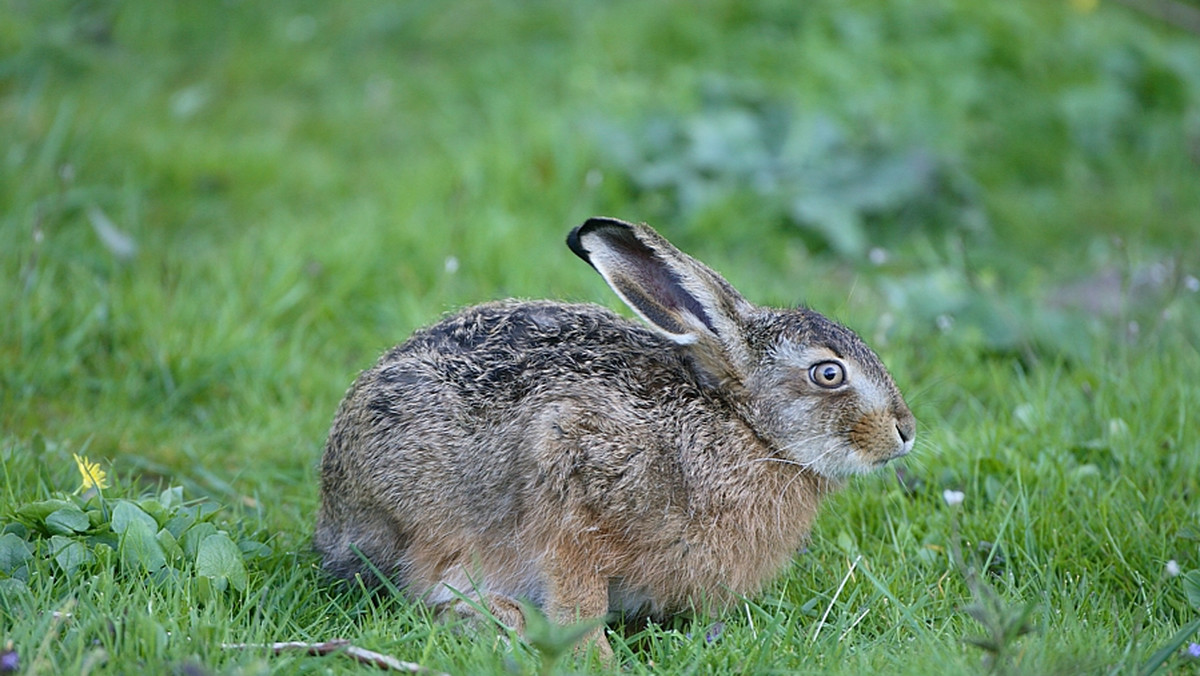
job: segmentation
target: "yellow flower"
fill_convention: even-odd
[[[93,463],[85,456],[82,457],[76,454],[72,454],[81,476],[81,485],[77,492],[83,492],[93,488],[100,490],[108,488],[106,472],[100,468],[99,463]]]

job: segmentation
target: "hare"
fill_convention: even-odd
[[[701,609],[719,610],[758,590],[784,567],[809,534],[821,500],[851,475],[870,471],[912,450],[916,421],[880,359],[854,332],[809,309],[778,310],[752,305],[715,271],[683,253],[648,226],[595,217],[571,232],[566,244],[594,268],[649,328],[596,305],[508,300],[470,307],[414,334],[361,374],[347,392],[332,424],[321,466],[321,505],[314,541],[328,571],[342,577],[385,575],[409,596],[450,614],[480,618],[482,609],[518,632],[524,625],[519,599],[531,603],[558,623],[617,614],[658,617]],[[605,657],[612,654],[601,628],[587,636]]]

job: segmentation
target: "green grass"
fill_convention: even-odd
[[[18,584],[0,567],[0,652],[9,640],[29,673],[365,672],[350,659],[221,649],[221,644],[344,639],[449,673],[529,672],[540,665],[533,651],[435,623],[419,607],[330,585],[308,547],[317,503],[315,468],[328,425],[346,385],[383,350],[453,307],[505,296],[617,302],[600,279],[562,245],[567,229],[598,213],[651,222],[682,247],[712,264],[755,301],[783,305],[805,302],[856,327],[882,354],[921,422],[918,450],[907,463],[908,490],[889,472],[859,479],[826,504],[809,547],[770,589],[727,614],[718,640],[704,641],[708,620],[616,629],[612,641],[625,668],[636,673],[909,673],[985,671],[982,652],[962,640],[986,633],[965,611],[973,596],[949,553],[953,536],[1010,609],[1032,604],[1033,633],[1014,641],[1006,668],[1019,673],[1136,672],[1200,613],[1183,582],[1200,564],[1200,294],[1188,289],[1200,269],[1200,40],[1109,2],[1085,13],[1066,2],[703,2],[690,6],[644,3],[52,3],[0,0],[0,527],[14,531],[18,508],[79,486],[71,453],[85,453],[116,474],[105,498],[136,497],[172,484],[222,505],[216,524],[271,547],[271,555],[249,559],[246,590],[200,595],[191,563],[179,563],[180,579],[158,581],[115,554],[64,575],[41,537]],[[641,189],[607,148],[610,127],[636,135],[651,119],[698,120],[714,82],[744,89],[785,109],[800,130],[817,118],[836,121],[853,147],[922,148],[966,181],[967,211],[933,210],[915,226],[902,210],[868,216],[864,232],[889,255],[882,266],[821,251],[770,202],[741,187],[687,212],[658,191]],[[137,243],[136,255],[121,259],[93,229],[98,212]],[[1077,281],[1113,311],[1078,312],[1066,291]],[[966,493],[959,511],[944,504],[945,489]],[[1198,668],[1172,653],[1173,674]],[[1164,577],[1171,559],[1186,575]]]

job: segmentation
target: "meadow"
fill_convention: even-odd
[[[595,659],[555,658],[563,632],[547,627],[529,643],[438,624],[421,607],[330,583],[311,550],[319,455],[336,407],[348,384],[384,350],[451,309],[499,297],[554,298],[620,306],[610,289],[562,243],[569,229],[595,214],[648,222],[763,305],[809,305],[857,330],[887,363],[919,421],[916,451],[897,467],[859,478],[825,504],[811,541],[780,579],[724,616],[609,628],[621,671],[637,673],[1197,673],[1200,662],[1200,36],[1118,2],[1038,0],[601,2],[217,3],[0,0],[0,673],[368,673],[375,669],[341,654],[276,653],[262,644],[340,640],[439,672],[458,674],[605,670]]]

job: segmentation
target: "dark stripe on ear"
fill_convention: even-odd
[[[630,304],[640,311],[647,320],[669,333],[681,336],[689,333],[689,329],[678,321],[671,315],[669,311],[635,285],[629,283],[624,280],[619,280],[615,282],[624,297],[628,299]]]
[[[679,277],[673,271],[667,270],[666,272],[667,282],[671,285],[675,296],[686,309],[703,323],[714,336],[718,334],[713,322],[708,314],[697,300],[687,291],[682,286],[679,281]]]

